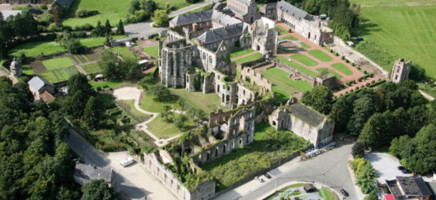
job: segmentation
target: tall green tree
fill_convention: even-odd
[[[157,24],[155,25],[163,26],[168,24],[169,19],[166,11],[164,10],[158,10],[154,11],[154,17],[153,15],[152,20]]]
[[[125,34],[125,32],[124,25],[122,20],[119,20],[119,22],[117,28],[116,33],[120,35]]]
[[[323,86],[316,86],[310,91],[304,93],[302,99],[301,99],[303,103],[310,106],[319,112],[323,114],[329,114],[332,106],[333,96],[333,94],[327,87]]]
[[[85,122],[87,126],[93,129],[95,129],[99,127],[102,114],[101,108],[98,103],[97,99],[95,97],[91,96],[86,104],[84,111],[83,117],[83,121]]]
[[[382,114],[380,113],[376,113],[371,116],[365,124],[359,136],[358,141],[364,144],[367,148],[374,149],[389,144],[393,137],[393,129],[391,126],[394,120],[390,112],[386,112]]]
[[[111,27],[112,29],[112,27],[108,19],[107,18],[105,23],[104,30],[104,35],[111,35],[112,33]]]
[[[108,187],[108,184],[102,179],[97,179],[99,180],[94,180],[82,186],[82,192],[83,194],[81,200],[110,200],[114,199],[114,197],[112,189]]]

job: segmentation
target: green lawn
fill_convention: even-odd
[[[59,58],[55,58],[47,60],[42,61],[43,64],[48,71],[54,70],[56,69],[60,69],[72,66],[74,66],[74,62],[68,57],[57,57]]]
[[[30,42],[19,45],[15,47],[9,51],[10,55],[18,57],[19,56],[23,53],[28,57],[35,57],[41,55],[41,54],[46,55],[53,54],[59,52],[63,52],[65,51],[63,47],[62,47],[57,43],[53,41],[49,42],[45,41],[40,41],[36,42]]]
[[[332,57],[322,51],[318,49],[314,49],[316,50],[312,50],[308,52],[311,55],[323,62],[328,62],[332,61]]]
[[[135,100],[128,100],[124,101],[117,101],[118,105],[125,110],[134,118],[139,122],[143,122],[150,118],[152,116],[143,113],[139,111],[135,108],[134,103]]]
[[[307,67],[304,67],[294,62],[289,61],[288,59],[282,56],[278,56],[277,59],[299,70],[300,71],[304,72],[305,73],[309,74],[309,75],[314,77],[318,75],[319,74],[315,72],[306,68]]]
[[[146,47],[143,49],[146,54],[152,57],[156,58],[158,57],[158,53],[159,47],[158,45],[154,46]]]
[[[163,111],[163,107],[166,105],[173,106],[177,102],[178,98],[177,96],[172,96],[164,102],[159,102],[154,99],[154,97],[144,94],[144,95],[139,104],[139,105],[143,110],[151,112],[159,112]]]
[[[220,98],[219,97],[216,93],[212,93],[204,94],[201,92],[189,92],[185,89],[170,89],[172,94],[179,96],[182,99],[192,106],[199,109],[206,111],[207,113],[211,112],[215,112],[217,108],[219,108],[223,110],[228,110],[228,108],[221,106]]]
[[[300,80],[293,80],[288,77],[289,75],[290,74],[278,68],[274,67],[269,69],[265,71],[263,71],[262,75],[266,78],[273,84],[274,100],[276,102],[282,102],[287,100],[290,99],[291,95],[292,92],[299,91],[304,92],[309,90],[313,87],[310,84],[304,81]]]
[[[93,37],[89,38],[81,39],[80,42],[86,47],[94,47],[103,45],[106,40],[106,38],[104,37]],[[112,39],[117,39],[125,37],[125,35],[115,35],[117,36],[112,36]]]
[[[92,63],[85,65],[80,66],[85,70],[87,74],[94,74],[101,73],[102,71],[98,64],[97,63],[97,62],[93,63]]]
[[[318,65],[318,62],[317,62],[310,58],[302,54],[295,54],[290,56],[291,58],[296,60],[305,65],[310,66],[314,66]]]
[[[292,35],[290,35],[282,37],[282,39],[289,40],[297,41],[300,40],[296,37]]]
[[[343,78],[343,76],[325,67],[320,67],[322,68],[317,68],[316,70],[321,73],[323,73],[327,72],[332,73],[335,77],[339,79]]]
[[[34,74],[33,70],[31,69],[29,65],[23,65],[23,74],[30,75]]]
[[[350,76],[354,74],[353,73],[351,69],[347,66],[341,63],[337,63],[330,65],[335,69],[346,75]]]
[[[117,47],[115,48],[111,48],[112,51],[117,52],[121,55],[122,55],[126,54],[131,53],[130,49],[129,49],[126,47]]]
[[[413,63],[425,68],[427,75],[436,78],[436,69],[434,65],[436,58],[436,26],[433,19],[436,18],[436,5],[434,1],[414,0],[401,0],[397,1],[387,0],[382,0],[378,1],[372,0],[352,0],[351,3],[364,4],[361,8],[360,14],[362,21],[355,36],[362,36],[365,41],[373,41],[377,46],[385,49],[392,54],[392,59],[383,62],[383,54],[377,53],[371,53],[374,48],[368,48],[364,51],[357,49],[387,70],[390,71],[395,60],[401,57],[412,60]]]
[[[261,53],[257,53],[252,55],[233,61],[238,64],[239,64],[252,61],[256,60],[262,57],[263,55]]]
[[[70,68],[66,68],[59,70],[52,71],[40,74],[39,75],[43,77],[52,83],[57,83],[59,82],[66,81],[73,75],[77,73],[79,73],[76,67],[68,67]]]
[[[193,128],[194,123],[191,118],[190,120],[188,117],[188,120],[185,126],[180,130],[171,122],[170,122],[165,121],[160,115],[155,119],[147,124],[149,128],[149,129],[156,137],[161,138],[168,138],[179,134],[186,131],[191,130],[191,128]],[[179,116],[179,114],[174,114],[174,118],[175,117]]]
[[[118,87],[124,85],[133,83],[135,81],[125,81],[118,79],[112,79],[114,80],[104,81],[100,81],[98,82],[94,81],[90,81],[90,84],[94,87],[92,88],[97,89],[99,87],[103,89],[105,88],[103,87],[109,88],[113,88]]]
[[[230,59],[233,59],[249,53],[254,52],[254,50],[250,48],[246,49],[242,49],[235,51],[231,52],[230,57]]]
[[[279,35],[283,35],[284,34],[289,33],[289,31],[285,29],[285,28],[280,25],[275,25],[275,31],[278,32]]]
[[[280,159],[290,155],[294,152],[305,148],[310,143],[290,131],[277,131],[267,123],[256,124],[255,134],[253,143],[220,158],[200,167],[209,172],[217,181],[217,190],[220,190],[231,185],[237,181],[260,170],[269,168],[270,164]]]
[[[338,199],[334,193],[329,190],[325,188],[321,188],[323,189],[318,190],[318,194],[325,200],[338,200]]]
[[[301,42],[301,47],[304,49],[308,49],[312,47],[308,44],[304,42]]]
[[[134,54],[127,54],[129,55],[124,55],[121,57],[126,58],[134,58],[134,59],[139,61],[141,59]]]

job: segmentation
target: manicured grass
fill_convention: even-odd
[[[301,47],[304,49],[308,49],[312,47],[308,44],[304,42],[301,42]]]
[[[256,124],[255,134],[253,143],[220,158],[200,167],[209,172],[217,181],[217,190],[219,190],[229,186],[239,180],[260,170],[269,168],[270,164],[279,160],[280,159],[290,155],[295,152],[303,149],[310,143],[290,131],[277,131],[267,123],[262,123],[260,124]]]
[[[184,127],[180,131],[171,121],[167,122],[160,114],[156,119],[147,124],[149,128],[149,129],[156,137],[161,138],[168,138],[182,133],[189,130],[193,127],[194,123],[189,117]],[[175,113],[173,117],[177,117],[180,115]]]
[[[65,51],[63,47],[62,47],[57,43],[53,41],[40,41],[36,42],[30,42],[19,45],[15,47],[9,51],[10,55],[19,57],[23,52],[28,57],[35,57],[41,55],[41,54],[46,55],[53,54],[59,52],[63,52]]]
[[[81,39],[80,42],[86,47],[91,47],[102,46],[106,40],[106,38],[104,37],[91,37],[93,38],[89,38]],[[112,39],[117,39],[125,37],[124,35],[115,35],[117,36],[112,36]]]
[[[339,79],[343,78],[343,76],[325,67],[320,67],[322,68],[317,68],[316,70],[321,73],[325,73],[327,72],[332,73],[335,77]]]
[[[131,81],[125,81],[118,79],[112,79],[114,80],[104,81],[95,82],[97,81],[92,81],[88,82],[94,87],[92,88],[97,89],[99,87],[103,89],[108,88],[113,88],[133,83],[135,81],[129,80]]]
[[[313,87],[310,84],[304,81],[300,80],[293,80],[288,77],[289,75],[290,74],[278,68],[274,67],[269,69],[262,72],[262,75],[266,78],[273,84],[274,100],[276,102],[282,102],[287,100],[290,99],[291,95],[292,92],[299,91],[304,92],[309,90]]]
[[[219,108],[223,110],[228,110],[228,108],[221,106],[220,98],[219,97],[216,93],[212,93],[204,94],[201,92],[189,92],[185,89],[170,89],[172,94],[179,96],[182,99],[192,106],[199,109],[206,111],[207,113],[211,112],[215,112],[217,108]]]
[[[436,27],[433,19],[436,18],[436,4],[432,1],[412,0],[406,1],[402,0],[398,1],[383,0],[379,1],[371,0],[352,0],[351,3],[363,4],[360,14],[362,18],[358,32],[354,35],[362,36],[365,41],[373,41],[378,47],[382,47],[392,54],[392,59],[389,59],[390,62],[383,62],[383,58],[386,54],[372,53],[374,48],[369,48],[364,51],[357,49],[374,61],[390,72],[392,68],[394,60],[402,57],[410,59],[416,64],[425,69],[427,74],[433,78],[436,78],[436,68],[433,66],[436,61]]]
[[[319,74],[302,66],[294,62],[289,61],[288,59],[282,56],[278,56],[277,59],[297,69],[314,77],[318,75]]]
[[[256,60],[262,57],[263,55],[261,53],[257,53],[252,55],[233,61],[238,64],[239,64],[252,61]]]
[[[327,189],[325,188],[321,188],[323,189],[318,190],[318,194],[325,200],[336,200],[338,199],[334,193]]]
[[[275,31],[278,32],[279,35],[283,35],[284,34],[289,33],[289,31],[285,29],[285,28],[280,25],[275,25]]]
[[[314,49],[316,50],[312,50],[308,52],[311,55],[323,62],[328,62],[332,61],[332,57],[322,51],[318,49]]]
[[[66,57],[57,57],[59,58],[55,58],[47,60],[42,61],[43,64],[48,71],[52,70],[65,68],[67,67],[74,66],[74,63],[70,58]]]
[[[292,35],[290,35],[282,37],[282,39],[289,40],[297,41],[300,40],[296,37]]]
[[[158,57],[158,53],[159,47],[158,45],[154,46],[146,47],[143,49],[146,54],[152,57],[156,58]]]
[[[64,69],[52,71],[40,74],[39,75],[43,77],[52,83],[56,83],[64,81],[67,81],[70,77],[76,73],[79,73],[76,67],[70,67]]]
[[[330,65],[335,69],[346,75],[350,76],[354,74],[353,73],[351,69],[347,66],[341,63],[337,63]]]
[[[141,122],[145,121],[152,116],[143,113],[139,111],[135,108],[134,103],[135,100],[127,100],[125,101],[117,101],[118,105],[125,110],[134,118],[139,122]]]
[[[80,66],[85,70],[87,74],[94,74],[101,73],[102,71],[98,64],[95,62],[96,63],[92,63],[85,65]]]
[[[33,70],[31,69],[29,65],[23,65],[23,74],[30,75],[34,74]]]
[[[130,49],[129,49],[125,47],[117,47],[115,48],[111,48],[112,51],[117,52],[121,55],[122,55],[126,54],[131,53]]]
[[[151,112],[162,112],[165,105],[173,106],[177,102],[178,98],[177,96],[172,96],[169,98],[164,102],[158,102],[158,101],[154,99],[154,97],[144,94],[143,98],[140,101],[139,105],[143,110]]]
[[[232,59],[245,55],[249,53],[254,52],[254,50],[250,48],[246,49],[242,49],[235,51],[231,52],[230,57],[230,59]]]
[[[318,62],[317,62],[310,58],[302,54],[295,54],[290,56],[291,58],[296,60],[305,65],[310,66],[314,66],[318,65]]]

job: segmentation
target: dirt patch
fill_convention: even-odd
[[[34,73],[37,74],[48,72],[48,71],[44,66],[41,61],[35,61],[31,63],[30,66]]]
[[[135,87],[124,87],[122,88],[121,88],[114,90],[113,95],[114,96],[116,100],[139,100],[139,98],[141,94],[141,90]]]

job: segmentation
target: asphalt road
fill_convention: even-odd
[[[339,192],[340,188],[344,188],[350,195],[347,199],[359,200],[363,199],[360,192],[356,192],[348,167],[348,159],[351,152],[352,144],[331,150],[311,159],[304,161],[300,161],[299,158],[293,160],[268,173],[274,178],[268,179],[262,175],[262,179],[267,180],[263,183],[253,180],[241,186],[219,196],[214,199],[222,200],[245,199],[250,200],[259,199],[270,193],[279,189],[287,185],[291,182],[298,181],[316,182],[330,187]]]
[[[125,168],[120,165],[120,162],[130,155],[125,150],[124,152],[104,153],[97,150],[75,131],[71,130],[69,136],[64,138],[64,139],[86,164],[92,164],[101,167],[110,167],[116,172],[115,181],[115,191],[118,192],[123,199],[136,199],[141,200],[148,199],[157,200],[161,199],[170,200],[176,200],[177,198],[168,190],[151,174],[141,165],[137,163]]]
[[[148,21],[140,23],[133,24],[127,25],[124,28],[127,35],[134,37],[145,37],[147,38],[149,34],[157,33],[161,31],[161,30],[165,30],[167,28],[158,28],[152,27],[153,20],[149,20]],[[209,0],[205,0],[204,2],[197,3],[187,7],[182,8],[178,10],[174,11],[169,14],[169,17],[174,17],[180,14],[199,8],[211,3],[213,2]]]

